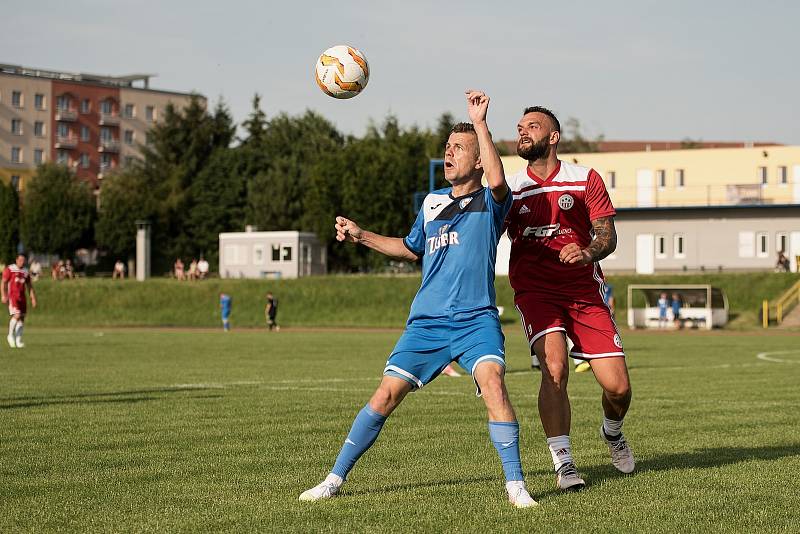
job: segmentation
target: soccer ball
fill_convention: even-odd
[[[316,81],[321,90],[330,96],[339,99],[347,99],[356,96],[366,87],[369,77],[369,68],[367,60],[363,53],[357,49],[346,45],[336,45],[324,51],[317,61],[315,71]]]

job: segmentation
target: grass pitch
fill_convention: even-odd
[[[508,387],[522,425],[521,448],[529,489],[542,506],[532,510],[515,510],[506,502],[500,465],[487,434],[484,406],[474,395],[471,379],[441,377],[409,398],[388,421],[380,438],[354,469],[341,497],[323,503],[299,503],[298,494],[320,481],[329,470],[353,418],[378,383],[383,365],[399,331],[236,331],[48,330],[29,327],[24,351],[0,350],[0,531],[286,531],[611,532],[784,532],[797,531],[800,460],[800,336],[720,333],[624,333],[635,398],[624,428],[638,458],[637,472],[625,477],[611,468],[606,448],[596,435],[600,424],[599,389],[590,373],[570,376],[574,454],[589,487],[578,494],[558,494],[536,408],[536,375],[530,370],[524,339],[516,327],[507,328]]]

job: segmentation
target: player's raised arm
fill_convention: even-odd
[[[499,202],[504,201],[509,190],[505,177],[502,162],[491,137],[486,120],[486,116],[488,111],[489,97],[481,91],[473,90],[466,90],[468,113],[478,138],[480,156],[485,178],[495,200]]]
[[[337,234],[335,238],[339,241],[347,241],[362,244],[392,258],[408,261],[416,261],[419,257],[410,251],[406,246],[402,238],[391,238],[362,229],[354,222],[342,216],[337,216],[335,226]]]

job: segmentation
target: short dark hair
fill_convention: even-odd
[[[526,115],[530,113],[541,113],[549,117],[553,124],[555,131],[561,132],[561,127],[559,121],[553,112],[546,108],[539,106],[526,107],[522,115]]]
[[[451,133],[476,133],[474,127],[472,123],[462,122],[454,124],[451,130]]]

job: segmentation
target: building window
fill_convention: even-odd
[[[778,232],[775,236],[775,251],[786,253],[786,246],[788,242],[788,234],[785,232]]]
[[[35,99],[34,104],[36,109],[39,110],[45,110],[45,96],[42,94],[37,94],[39,93],[35,94]]]
[[[148,130],[145,135],[145,142],[148,146],[149,145],[152,143],[152,136],[150,132]]]
[[[12,106],[16,108],[22,108],[23,106],[23,96],[21,92],[19,91],[12,91]]]
[[[67,124],[59,122],[57,125],[57,136],[65,138],[68,137],[69,133],[69,129]]]
[[[756,232],[756,253],[757,257],[761,258],[765,258],[769,256],[768,236],[768,232]]]
[[[20,177],[19,175],[12,175],[11,178],[11,185],[14,190],[18,192],[20,191],[20,186],[21,182]]]
[[[91,101],[88,99],[84,99],[81,103],[81,107],[80,111],[85,114],[90,112],[91,110]]]
[[[112,136],[112,132],[110,128],[106,127],[101,127],[100,132],[100,136],[101,142],[111,142],[113,137]]]
[[[135,108],[134,104],[126,104],[124,108],[124,116],[127,118],[134,118],[135,116]]]
[[[21,135],[23,134],[22,125],[22,121],[19,119],[12,119],[11,122],[11,133],[15,135]]]
[[[253,260],[255,264],[262,265],[265,263],[266,259],[265,251],[263,245],[253,245]]]
[[[109,170],[112,166],[112,159],[110,154],[106,153],[102,153],[100,156],[100,170],[105,171]]]
[[[44,135],[44,123],[40,121],[36,121],[34,124],[34,135],[38,137],[43,137]]]
[[[107,99],[101,102],[101,113],[109,115],[113,113],[113,105],[111,100]]]
[[[666,186],[666,171],[662,169],[656,171],[657,182],[659,190],[660,189],[664,189]]]
[[[685,185],[685,174],[683,169],[676,169],[675,174],[675,183],[677,188],[683,188]]]
[[[68,164],[69,160],[69,156],[68,151],[63,149],[59,149],[57,152],[57,163],[62,164]]]
[[[291,261],[292,259],[292,247],[288,245],[283,245],[283,254],[282,261]]]
[[[22,161],[22,149],[19,147],[12,147],[11,150],[11,159],[12,163],[21,163]]]
[[[762,185],[766,185],[768,182],[768,178],[767,167],[763,166],[762,166],[758,168],[758,177],[759,181]]]
[[[90,131],[89,127],[85,126],[81,126],[81,131],[80,135],[81,137],[81,141],[86,142],[90,141]]]
[[[90,164],[90,159],[88,154],[84,153],[83,152],[80,156],[80,164],[81,168],[85,169],[89,168]]]
[[[607,171],[607,174],[609,186],[610,189],[615,189],[616,187],[616,175],[615,171]]]
[[[155,120],[155,108],[152,106],[146,106],[146,110],[145,117],[146,120],[151,122]]]
[[[272,252],[271,257],[273,262],[277,262],[280,261],[280,245],[276,245],[274,243],[271,247]]]
[[[779,184],[784,185],[788,183],[788,178],[787,167],[785,166],[779,166],[778,169],[778,178]]]
[[[33,153],[33,157],[34,163],[38,165],[43,163],[44,159],[44,151],[41,149],[34,149]]]
[[[655,239],[656,250],[655,252],[656,258],[667,258],[666,243],[666,239],[665,235],[656,234]]]
[[[125,144],[130,145],[132,145],[134,141],[134,132],[131,130],[125,130],[124,135],[124,140]]]
[[[69,96],[63,95],[57,97],[57,101],[56,106],[57,110],[60,110],[65,111],[69,109],[69,100],[70,102]]]
[[[673,239],[674,240],[673,255],[676,258],[685,258],[685,251],[684,234],[674,234]]]

